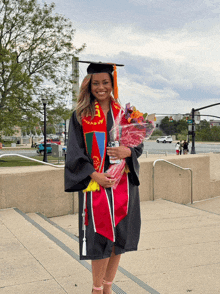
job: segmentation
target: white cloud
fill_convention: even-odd
[[[95,54],[105,56],[115,54],[122,52],[126,52],[144,57],[158,58],[162,60],[173,60],[176,62],[186,62],[196,64],[208,65],[217,69],[216,61],[219,65],[219,60],[220,54],[218,42],[220,25],[216,25],[208,31],[204,32],[193,31],[185,29],[180,30],[169,30],[165,32],[158,32],[156,33],[140,31],[131,25],[127,27],[122,26],[118,27],[105,27],[104,33],[101,29],[92,29],[80,30],[76,32],[76,37],[75,41],[79,46],[84,42],[88,45],[85,54]]]
[[[157,33],[143,32],[139,32],[132,27],[121,27],[109,29],[105,28],[105,33],[92,29],[76,33],[76,41],[81,44],[84,40],[88,46],[81,56],[93,55],[94,57],[98,56],[102,58],[106,61],[112,61],[113,56],[119,56],[123,57],[123,53],[131,56],[129,61],[127,58],[128,65],[134,63],[139,63],[139,69],[148,73],[147,77],[149,82],[153,81],[169,87],[179,87],[187,89],[191,89],[194,87],[200,87],[216,93],[220,93],[220,74],[219,70],[220,64],[220,53],[218,40],[219,38],[220,25],[216,25],[208,31],[204,32],[188,30],[185,28],[180,31],[176,30],[171,30],[164,32]],[[149,60],[147,65],[143,64],[144,59]],[[149,61],[157,60],[156,68],[154,62]],[[120,60],[115,61],[120,62]]]
[[[220,94],[220,49],[219,42],[220,28],[219,19],[211,18],[187,23],[182,29],[172,29],[160,31],[146,31],[138,27],[134,24],[116,26],[105,22],[104,26],[92,22],[92,26],[85,29],[82,27],[76,31],[76,45],[78,46],[85,42],[87,46],[86,50],[81,54],[80,58],[85,60],[89,57],[96,61],[113,61],[121,63],[125,63],[125,69],[119,71],[119,93],[123,106],[127,101],[136,106],[143,112],[180,113],[189,112],[192,107],[197,108],[206,105],[216,103],[218,99],[213,97]],[[204,113],[218,115],[220,106],[201,111]],[[218,5],[212,1],[208,1],[208,4],[213,5],[217,9]],[[189,97],[182,95],[183,91],[189,91]],[[196,99],[194,95],[196,90],[199,90]]]
[[[122,106],[129,102],[139,110],[144,113],[169,114],[176,114],[180,113],[183,114],[190,113],[192,108],[196,109],[205,106],[212,104],[219,103],[214,99],[207,99],[206,102],[196,101],[186,101],[179,96],[179,94],[170,88],[165,88],[160,90],[151,88],[145,85],[142,85],[122,78],[119,83],[119,96]],[[219,117],[220,105],[200,111],[201,114],[210,114],[215,115]],[[202,117],[202,119],[207,119],[206,117]]]

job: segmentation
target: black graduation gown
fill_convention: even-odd
[[[138,157],[142,154],[143,148],[143,144],[140,145],[131,149],[131,157],[125,159],[130,171],[128,174],[129,184],[129,206],[127,215],[115,228],[115,242],[110,241],[110,240],[94,231],[91,213],[90,199],[92,193],[87,193],[87,199],[88,219],[89,223],[86,227],[86,243],[87,251],[86,256],[82,256],[82,247],[84,230],[82,230],[83,224],[83,220],[82,216],[83,210],[83,204],[84,194],[81,190],[86,189],[91,179],[89,175],[93,173],[95,170],[93,166],[91,157],[87,154],[83,134],[82,127],[77,121],[75,112],[74,111],[69,124],[69,127],[67,153],[65,167],[65,191],[70,192],[79,191],[79,233],[80,255],[81,260],[89,259],[91,260],[107,258],[111,256],[112,248],[115,245],[115,254],[121,254],[125,252],[137,250],[137,246],[139,241],[140,231],[140,209],[139,192],[138,188],[139,184],[139,168]],[[107,117],[107,128],[108,134],[113,124],[113,121],[111,112],[110,110]],[[107,193],[111,207],[112,209],[112,197],[111,188],[106,188]],[[109,157],[106,155],[105,166],[105,172],[109,165]]]

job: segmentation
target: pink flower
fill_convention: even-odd
[[[125,112],[118,118],[116,120],[115,126],[111,128],[110,135],[111,141],[118,141],[120,145],[128,147],[135,147],[141,144],[145,140],[143,139],[149,138],[152,133],[154,129],[154,125],[153,122],[144,119],[143,113],[138,112],[134,106],[130,107],[130,103],[126,104]],[[124,158],[119,164],[115,164],[111,165],[107,172],[111,174],[116,182],[112,189],[116,188],[125,170],[125,166],[126,162]]]

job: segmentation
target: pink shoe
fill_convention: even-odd
[[[103,286],[99,287],[95,287],[93,284],[92,291],[93,294],[93,290],[101,290],[99,291],[103,290]]]
[[[110,282],[103,280],[103,284],[106,285],[112,285],[113,283],[114,282]],[[112,291],[111,293],[113,293]]]

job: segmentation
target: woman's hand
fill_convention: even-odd
[[[94,172],[89,176],[94,180],[101,186],[105,188],[110,188],[114,186],[115,182],[115,180],[113,180],[111,175],[107,173],[102,173]]]
[[[123,159],[129,157],[131,157],[131,152],[130,148],[124,146],[121,146],[117,147],[107,147],[107,155],[113,159]]]

